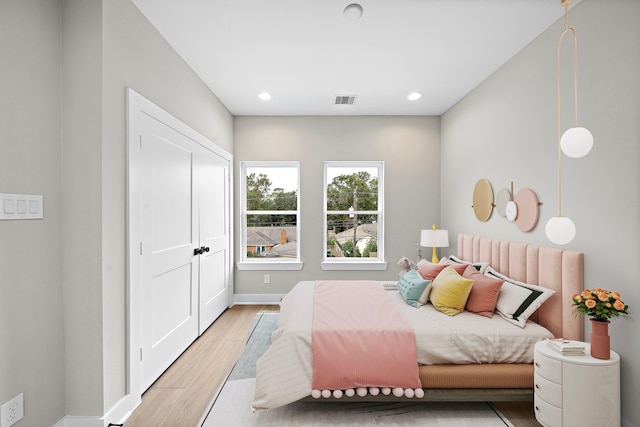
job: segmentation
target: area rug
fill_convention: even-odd
[[[425,425],[437,427],[503,427],[514,426],[487,402],[376,402],[352,403],[314,402],[297,402],[281,407],[255,413],[251,411],[251,403],[254,397],[255,383],[255,363],[269,346],[271,333],[276,325],[278,313],[258,313],[250,329],[250,335],[244,352],[203,416],[201,427],[290,427],[363,426],[408,426]]]

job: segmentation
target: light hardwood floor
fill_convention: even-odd
[[[143,395],[142,402],[125,423],[125,427],[197,427],[203,415],[215,393],[221,385],[244,349],[250,325],[256,313],[263,311],[277,311],[279,306],[269,305],[236,305],[224,312],[203,335],[192,344]],[[533,413],[532,402],[497,402],[493,404],[511,421],[515,427],[540,427]]]
[[[533,407],[533,402],[529,401],[530,402],[493,402],[494,406],[516,427],[543,427],[535,418]]]
[[[125,427],[196,427],[214,395],[238,359],[244,349],[250,326],[256,313],[267,310],[278,310],[279,306],[269,305],[236,305],[225,311],[164,373],[142,396],[142,402],[125,423]]]

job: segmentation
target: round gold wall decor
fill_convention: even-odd
[[[494,205],[493,202],[493,191],[491,185],[487,179],[481,179],[476,182],[473,193],[473,207],[476,218],[481,221],[487,221],[490,217],[492,213]]]

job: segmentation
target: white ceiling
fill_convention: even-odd
[[[134,3],[234,115],[440,115],[495,71],[564,14],[559,0],[359,0],[363,10],[362,18],[352,23],[343,16],[343,9],[354,0],[133,0]],[[338,94],[358,95],[354,105],[333,105],[333,97]],[[418,101],[408,101],[407,96],[416,90],[424,95]],[[262,101],[256,96],[264,90],[272,95],[271,101]]]

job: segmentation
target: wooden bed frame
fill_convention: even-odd
[[[584,324],[582,318],[573,316],[570,301],[573,294],[580,293],[584,287],[584,257],[582,253],[512,241],[501,240],[464,234],[458,234],[458,257],[467,261],[488,263],[492,268],[516,280],[552,289],[557,292],[530,318],[553,332],[554,336],[583,341],[584,336]],[[424,401],[516,401],[533,399],[534,370],[532,364],[480,364],[476,365],[425,365],[419,367],[421,381],[425,394]],[[367,395],[361,398],[354,396],[349,401],[375,401],[391,399],[398,401],[397,397]],[[307,398],[312,402],[318,399]]]

